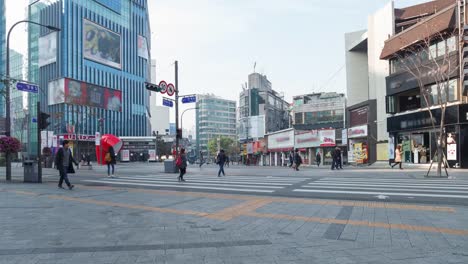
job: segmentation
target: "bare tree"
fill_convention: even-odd
[[[434,35],[429,36],[397,53],[396,56],[399,61],[402,68],[414,78],[417,82],[420,94],[424,101],[424,107],[430,117],[432,127],[436,132],[437,144],[437,176],[441,177],[442,173],[442,164],[444,160],[445,146],[446,148],[445,116],[447,107],[450,101],[449,94],[450,82],[455,75],[459,72],[458,54],[457,50],[458,42],[457,32],[440,32]],[[440,108],[441,113],[439,123],[432,110]],[[444,43],[443,49],[435,48],[434,43]],[[449,39],[453,40],[454,47],[450,48],[447,44]],[[430,82],[434,85],[429,86]]]

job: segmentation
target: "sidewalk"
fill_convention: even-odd
[[[220,263],[303,263],[343,263],[370,264],[380,263],[403,264],[432,263],[468,263],[468,257],[468,208],[459,206],[425,205],[286,198],[277,197],[217,194],[85,186],[79,185],[72,191],[57,189],[54,184],[31,185],[27,184],[0,184],[0,202],[2,233],[0,237],[0,263],[66,264],[83,263],[103,264],[114,263],[189,263],[193,264]]]

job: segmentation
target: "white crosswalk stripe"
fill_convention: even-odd
[[[233,176],[223,177],[211,176],[193,175],[185,176],[187,182],[177,182],[177,174],[173,175],[163,175],[151,176],[147,175],[125,176],[114,178],[107,178],[96,180],[83,180],[84,182],[114,185],[119,185],[134,186],[184,189],[220,190],[229,191],[263,193],[272,193],[303,181],[308,178],[290,177],[254,176]]]
[[[453,198],[468,199],[468,181],[463,180],[435,179],[402,179],[390,178],[392,179],[382,178],[377,179],[369,178],[324,178],[319,180],[302,185],[300,188],[292,190],[294,192],[324,194],[337,194],[360,195],[367,195],[376,196],[378,195],[406,197],[424,197],[447,198]]]

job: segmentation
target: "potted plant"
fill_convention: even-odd
[[[11,161],[11,155],[16,153],[20,151],[21,149],[21,144],[19,140],[13,137],[1,137],[0,140],[0,153],[1,153],[5,154],[5,158],[10,158]]]

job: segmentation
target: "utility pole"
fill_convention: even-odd
[[[41,127],[40,118],[41,112],[40,101],[38,101],[37,104],[37,137],[38,143],[37,154],[38,178],[38,183],[42,183],[42,158],[41,153],[42,149],[41,134]]]
[[[175,105],[176,131],[178,131],[179,127],[179,95],[178,76],[178,62],[176,59],[175,64]],[[176,152],[178,156],[179,150],[179,139],[176,132]]]

